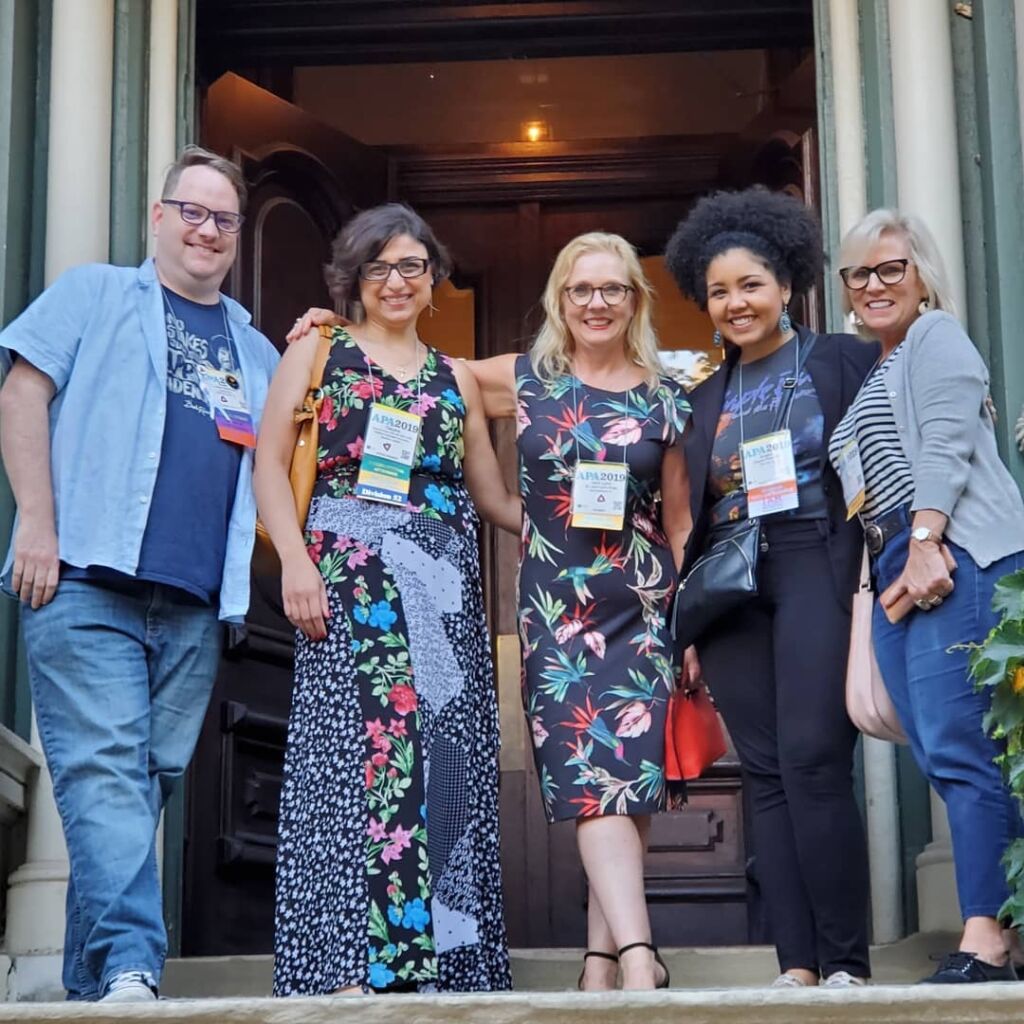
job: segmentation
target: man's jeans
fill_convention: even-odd
[[[35,712],[67,844],[70,864],[63,978],[70,1000],[98,999],[114,975],[129,970],[143,971],[158,983],[167,953],[155,849],[155,832],[162,807],[174,783],[188,766],[208,704],[219,656],[219,630],[215,609],[179,601],[172,587],[131,580],[123,588],[64,579],[51,603],[35,611],[22,605],[22,622]]]
[[[998,619],[991,606],[995,582],[1024,565],[1024,552],[1010,555],[982,570],[964,549],[947,541],[958,566],[953,574],[954,590],[937,608],[926,612],[915,609],[896,625],[890,624],[877,602],[873,619],[873,641],[878,664],[917,763],[946,805],[951,833],[961,916],[996,916],[1009,891],[1000,859],[1011,841],[1022,833],[1021,817],[994,760],[1002,746],[985,735],[981,722],[992,701],[989,692],[976,693],[968,676],[969,651],[962,646],[983,641]],[[873,566],[878,594],[899,576],[907,560],[909,528],[888,540]]]

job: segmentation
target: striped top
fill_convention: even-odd
[[[886,374],[901,355],[899,345],[868,377],[832,435],[829,444],[830,461],[837,466],[839,452],[851,438],[856,438],[865,482],[865,502],[859,513],[862,520],[871,520],[913,500],[915,488],[912,472],[899,435],[889,395],[886,389]]]

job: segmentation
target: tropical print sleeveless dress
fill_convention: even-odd
[[[645,384],[626,393],[603,391],[566,376],[547,385],[536,376],[525,354],[516,363],[518,449],[524,512],[519,583],[519,626],[524,658],[524,698],[544,805],[550,821],[611,814],[640,815],[665,807],[664,739],[667,705],[677,675],[667,621],[677,575],[661,522],[660,481],[663,456],[681,435],[690,408],[680,384],[664,376],[652,391]],[[571,527],[571,482],[578,453],[583,460],[629,463],[626,521],[621,532]]]
[[[324,378],[316,486],[306,526],[307,550],[326,582],[331,614],[326,640],[313,643],[297,632],[294,689],[282,791],[277,865],[275,995],[327,993],[340,988],[485,991],[510,988],[498,843],[498,720],[490,649],[483,610],[478,553],[478,520],[464,483],[462,470],[464,405],[448,358],[430,348],[417,378],[401,384],[369,359],[344,329],[336,327]],[[353,497],[369,409],[374,400],[424,417],[407,506],[398,508]]]

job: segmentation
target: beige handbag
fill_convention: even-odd
[[[850,642],[846,680],[846,706],[849,717],[858,730],[866,735],[895,743],[906,744],[907,740],[877,665],[872,642],[872,618],[874,599],[871,583],[868,553],[866,547],[863,554],[859,588],[853,597]]]

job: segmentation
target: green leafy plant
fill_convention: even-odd
[[[1013,796],[1024,812],[1024,568],[1002,578],[996,585],[992,606],[1001,618],[982,644],[973,647],[969,662],[971,675],[977,688],[988,690],[991,696],[991,705],[984,719],[986,733],[1006,745],[996,761],[1000,766]],[[1018,837],[1008,848],[1003,858],[1011,894],[999,912],[1001,918],[1011,920],[1014,927],[1024,927],[1024,839]]]

